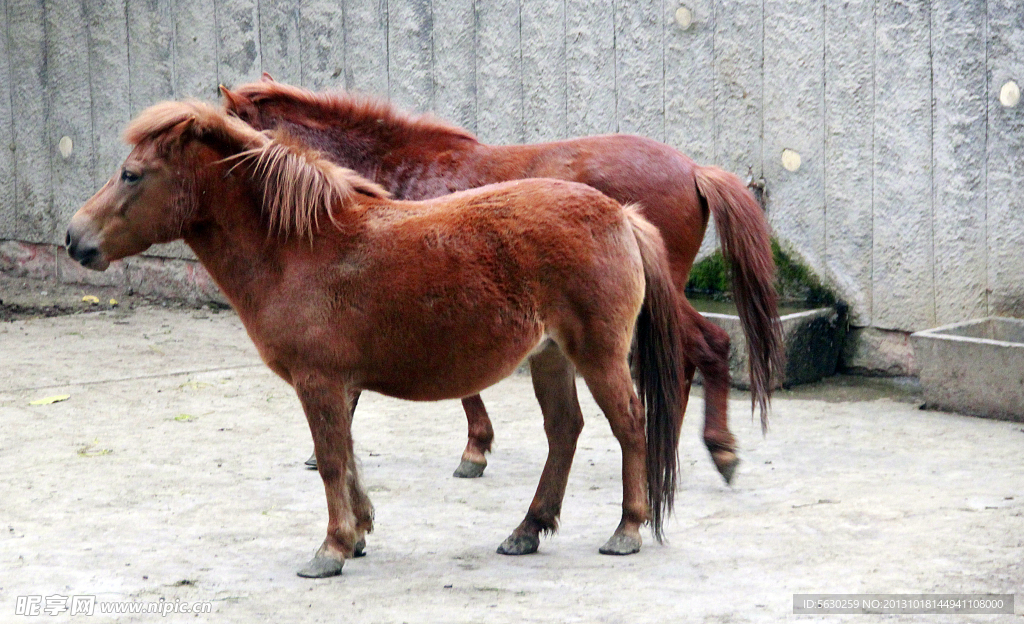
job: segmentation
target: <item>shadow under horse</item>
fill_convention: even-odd
[[[726,332],[700,315],[682,295],[710,216],[714,217],[724,257],[730,263],[735,301],[748,346],[752,408],[757,404],[764,428],[770,396],[783,365],[773,261],[767,222],[760,206],[737,176],[719,168],[701,166],[671,147],[646,138],[617,134],[573,139],[540,144],[506,146],[481,144],[471,133],[429,116],[409,116],[382,100],[336,92],[316,93],[274,81],[266,74],[263,80],[231,90],[222,87],[226,109],[259,130],[281,128],[338,163],[378,183],[399,199],[429,199],[457,191],[514,179],[547,177],[585,183],[623,204],[636,203],[641,214],[658,228],[666,246],[684,325],[682,348],[688,362],[681,383],[682,406],[676,417],[677,429],[681,426],[695,369],[702,371],[705,402],[703,439],[720,474],[730,483],[737,465],[736,440],[727,426],[730,340]],[[462,399],[468,422],[468,441],[455,477],[482,476],[495,433],[479,394]]]
[[[373,525],[373,507],[359,480],[351,432],[353,400],[363,389],[413,401],[467,397],[504,378],[528,356],[550,450],[535,495],[524,520],[498,548],[504,555],[536,552],[541,532],[555,531],[583,418],[576,396],[575,371],[579,371],[608,420],[622,451],[622,519],[601,553],[630,555],[641,548],[640,526],[648,522],[659,541],[675,490],[681,362],[678,307],[666,251],[657,230],[635,211],[582,184],[547,179],[514,181],[419,202],[393,201],[380,186],[334,164],[291,137],[261,133],[218,108],[195,102],[168,102],[148,108],[128,126],[125,138],[134,147],[121,168],[72,218],[65,241],[70,256],[90,269],[104,270],[115,260],[143,252],[153,244],[184,239],[229,299],[266,364],[295,389],[307,418],[329,509],[326,539],[300,576],[321,577],[340,574],[346,559],[359,554]]]

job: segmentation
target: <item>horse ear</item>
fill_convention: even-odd
[[[244,120],[255,118],[257,111],[251,100],[243,95],[233,92],[223,85],[220,85],[219,88],[224,100],[225,109],[230,113]]]
[[[261,77],[261,81],[271,83],[276,82],[272,76],[267,72],[263,72]]]
[[[197,123],[197,119],[193,116],[188,116],[168,127],[161,135],[160,139],[165,148],[170,146],[179,145],[183,137],[188,136],[192,137],[196,136],[199,129]]]
[[[146,108],[132,121],[126,129],[123,138],[130,145],[137,145],[143,141],[154,140],[161,150],[179,142],[187,134],[192,133],[197,120],[197,110],[188,103],[178,102],[163,102]]]

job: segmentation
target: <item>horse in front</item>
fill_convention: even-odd
[[[625,205],[635,203],[642,216],[657,227],[665,243],[675,287],[682,294],[710,218],[714,218],[725,258],[730,266],[737,310],[747,342],[752,408],[758,404],[764,428],[771,394],[784,369],[781,326],[778,320],[769,229],[763,210],[738,177],[719,168],[701,166],[671,147],[643,137],[620,134],[586,137],[529,145],[489,145],[478,141],[470,132],[432,117],[407,115],[386,101],[339,92],[316,93],[265,78],[233,90],[222,88],[226,108],[257,129],[284,128],[341,166],[350,168],[378,183],[399,199],[423,200],[466,189],[517,179],[544,177],[586,183]],[[683,349],[686,359],[676,426],[681,427],[694,371],[702,371],[705,419],[702,437],[719,473],[730,484],[739,461],[735,438],[728,428],[729,334],[699,313],[682,295],[677,299],[683,322]],[[455,476],[474,477],[482,475],[495,433],[482,400],[477,396],[463,398],[468,427],[467,443]]]
[[[127,127],[125,138],[134,147],[121,168],[71,219],[66,242],[69,255],[87,267],[103,271],[112,261],[143,252],[152,245],[183,238],[228,297],[266,364],[296,390],[308,421],[328,506],[327,536],[300,576],[321,577],[340,574],[345,560],[360,553],[373,524],[373,508],[359,480],[350,424],[355,399],[363,389],[410,400],[465,398],[502,379],[528,357],[550,450],[535,495],[524,520],[498,548],[502,554],[524,554],[537,551],[540,533],[555,530],[582,421],[573,376],[578,369],[605,415],[622,450],[623,497],[621,522],[600,552],[629,555],[641,547],[640,527],[648,522],[659,541],[675,488],[682,357],[677,297],[663,243],[656,229],[631,209],[580,183],[528,178],[424,201],[393,201],[383,189],[281,133],[263,134],[216,108],[196,102],[168,102],[147,109]]]

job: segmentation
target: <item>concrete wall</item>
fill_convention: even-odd
[[[109,176],[125,153],[119,131],[135,112],[161,99],[192,96],[214,100],[218,83],[234,85],[269,72],[280,80],[316,88],[340,88],[384,94],[405,108],[432,112],[471,129],[487,142],[525,142],[612,131],[639,133],[667,142],[699,160],[767,180],[769,216],[776,233],[838,288],[851,304],[854,323],[879,329],[909,331],[990,314],[1024,315],[1024,104],[1003,106],[999,95],[1010,80],[1024,86],[1024,11],[1019,0],[681,0],[275,0],[0,0],[0,242],[2,266],[14,266],[32,244],[59,244],[67,218]],[[37,262],[65,279],[85,279],[57,253]],[[170,246],[154,253],[171,259],[189,257],[182,246]],[[799,153],[800,167],[792,172],[782,162],[783,150]]]

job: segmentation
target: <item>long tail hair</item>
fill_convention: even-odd
[[[644,302],[636,324],[633,354],[633,372],[646,417],[646,452],[648,499],[651,515],[651,528],[657,540],[663,540],[663,523],[672,510],[677,480],[678,448],[678,432],[675,421],[682,408],[680,383],[684,359],[676,290],[670,273],[667,253],[659,231],[631,208],[626,209],[640,250],[647,285]]]
[[[768,225],[761,207],[736,175],[716,167],[697,167],[695,173],[697,189],[707,203],[718,229],[723,257],[731,268],[732,286],[741,324],[747,341],[752,407],[759,406],[762,430],[767,429],[767,413],[772,391],[784,368],[784,354],[782,350],[782,334],[777,311],[777,294],[774,286],[775,266],[772,255]]]

